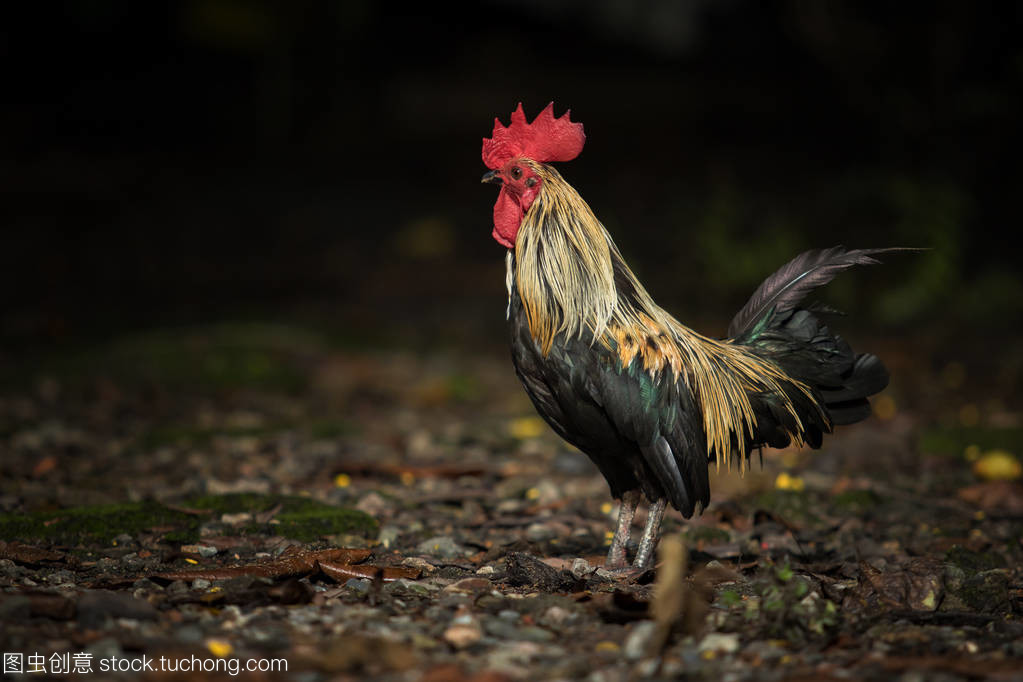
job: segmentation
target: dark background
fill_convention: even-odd
[[[481,185],[480,140],[521,101],[531,118],[550,100],[585,124],[589,142],[582,156],[560,169],[595,209],[654,296],[683,319],[721,334],[728,318],[760,279],[803,248],[831,246],[931,246],[924,256],[890,256],[883,268],[843,278],[828,294],[877,334],[925,328],[953,338],[988,338],[1017,324],[1023,305],[1018,252],[999,239],[1019,232],[1023,103],[1023,6],[1016,3],[882,3],[797,1],[531,0],[484,2],[475,11],[444,3],[186,1],[131,3],[101,1],[35,5],[3,20],[0,42],[4,97],[0,112],[0,180],[4,234],[0,256],[0,332],[8,350],[77,343],[135,329],[259,319],[321,327],[350,343],[459,346],[503,342],[503,251],[490,237],[494,188]]]

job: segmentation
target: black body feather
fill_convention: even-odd
[[[687,381],[669,371],[648,372],[637,359],[624,366],[613,340],[603,343],[587,333],[558,333],[546,354],[532,334],[514,278],[516,270],[512,260],[508,315],[513,361],[519,377],[538,412],[559,435],[588,455],[604,476],[614,497],[639,488],[649,500],[666,499],[687,518],[710,503],[708,461],[713,458],[698,401]],[[872,256],[890,249],[848,251],[839,247],[801,254],[766,280],[734,319],[730,327],[731,343],[781,369],[790,380],[779,383],[784,395],[768,392],[747,395],[756,421],[751,433],[732,434],[733,445],[741,436],[746,456],[759,446],[786,447],[797,433],[814,449],[834,424],[850,424],[870,415],[867,397],[885,388],[889,374],[875,355],[856,354],[811,311],[797,306],[805,295],[851,265],[877,263]],[[627,299],[636,292],[627,290],[628,277],[615,277],[617,293]]]
[[[513,286],[509,310],[512,356],[517,373],[538,412],[559,435],[588,455],[608,482],[612,496],[619,499],[626,491],[640,489],[650,500],[666,498],[687,518],[710,502],[706,441],[698,408],[689,389],[666,372],[654,377],[634,363],[623,369],[616,350],[593,342],[593,337],[559,334],[546,357],[531,335],[521,301]]]

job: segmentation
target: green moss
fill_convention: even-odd
[[[311,437],[317,439],[332,439],[352,433],[354,430],[352,424],[346,421],[335,419],[321,419],[309,423],[306,428]]]
[[[238,493],[218,496],[201,496],[190,498],[183,503],[191,508],[209,510],[217,514],[246,512],[256,514],[281,506],[273,517],[274,523],[253,524],[244,529],[250,533],[269,533],[288,537],[305,542],[312,542],[324,536],[345,534],[366,537],[375,537],[378,531],[378,525],[375,519],[360,511],[329,505],[307,497],[264,495],[249,493]]]
[[[171,527],[176,538],[182,542],[195,541],[198,537],[199,517],[170,509],[156,502],[146,502],[88,506],[28,514],[0,514],[0,537],[9,540],[17,539],[26,541],[45,540],[58,544],[75,545],[90,543],[111,544],[114,538],[121,534],[136,535],[154,528]]]
[[[34,357],[3,378],[27,387],[39,374],[57,375],[63,384],[71,386],[89,385],[98,375],[123,385],[154,384],[167,388],[207,391],[242,389],[255,389],[297,392],[308,384],[308,358],[321,351],[324,345],[320,337],[301,329],[278,325],[254,324],[220,324],[192,328],[155,330],[143,333],[130,334],[85,348],[78,347],[61,349]]]
[[[1009,611],[1009,577],[1002,570],[994,570],[975,574],[966,580],[956,594],[969,607],[974,610],[987,613],[995,613]]]
[[[1023,427],[992,428],[982,427],[952,427],[948,428],[937,428],[924,431],[920,436],[919,444],[921,451],[926,453],[962,457],[967,447],[971,445],[978,446],[981,450],[1004,449],[1014,452],[1023,452]]]
[[[120,534],[135,536],[161,528],[164,541],[185,543],[198,541],[200,524],[219,518],[221,514],[246,512],[256,514],[281,506],[273,517],[273,523],[253,524],[244,530],[249,533],[281,535],[305,542],[312,542],[324,536],[344,534],[375,538],[378,528],[376,520],[360,511],[330,505],[304,497],[243,494],[209,495],[190,498],[181,503],[182,507],[204,513],[191,513],[175,510],[153,501],[80,507],[28,514],[0,514],[0,538],[7,540],[38,541],[42,540],[65,545],[80,545],[94,543],[109,545]]]
[[[946,554],[945,560],[963,570],[968,576],[980,572],[1003,568],[1007,566],[1005,559],[1000,555],[989,552],[984,553],[972,551],[957,545],[951,548]]]
[[[754,506],[773,512],[784,518],[806,522],[818,521],[819,517],[814,513],[815,503],[808,491],[797,491],[772,489],[758,493],[753,499]]]
[[[837,510],[862,512],[875,507],[881,502],[881,498],[877,494],[870,490],[850,490],[838,494],[831,498],[831,505]]]
[[[691,526],[686,528],[686,538],[691,542],[722,543],[727,542],[731,540],[731,535],[727,531],[717,528],[706,526]]]

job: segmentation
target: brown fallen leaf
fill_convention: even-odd
[[[940,604],[945,592],[942,565],[938,562],[921,559],[915,559],[900,567],[890,567],[883,571],[877,569],[865,562],[860,563],[860,578],[857,586],[842,604],[855,610],[865,607],[872,612],[879,608],[898,608],[919,611],[935,611]]]
[[[338,562],[320,560],[318,564],[321,571],[330,578],[338,582],[343,582],[353,578],[358,579],[364,578],[372,580],[380,579],[384,582],[391,582],[402,578],[407,579],[419,579],[422,570],[414,567],[396,566],[355,565]]]
[[[318,571],[320,561],[342,564],[350,564],[362,561],[371,556],[371,551],[367,549],[336,548],[318,551],[286,553],[280,558],[274,561],[264,563],[230,567],[219,567],[207,569],[188,569],[154,574],[150,576],[166,580],[182,580],[189,581],[197,579],[222,580],[245,576],[275,578],[310,574]]]
[[[27,545],[17,541],[7,542],[0,540],[0,559],[8,559],[18,563],[27,564],[35,564],[43,562],[60,561],[65,559],[65,555],[62,553]]]
[[[1023,485],[1009,481],[997,480],[977,484],[958,490],[959,499],[975,505],[988,512],[1001,515],[1023,515]]]
[[[346,464],[338,473],[357,474],[373,474],[400,477],[404,475],[410,475],[416,478],[444,478],[455,479],[465,476],[477,476],[487,473],[487,469],[481,465],[473,464],[452,464],[446,463],[414,465],[390,462],[382,462],[364,461]]]
[[[34,466],[32,470],[32,476],[35,478],[40,478],[57,468],[58,463],[56,458],[52,455],[47,455],[38,461]]]

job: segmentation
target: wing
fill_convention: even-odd
[[[669,370],[651,373],[642,368],[639,358],[624,367],[616,348],[592,340],[591,336],[558,335],[546,357],[530,334],[517,296],[512,297],[509,313],[513,360],[517,373],[538,412],[559,435],[589,456],[608,482],[614,497],[639,487],[650,500],[666,498],[687,518],[710,503],[706,440],[699,412],[690,390]]]
[[[665,497],[687,518],[706,507],[710,498],[706,441],[699,412],[690,390],[668,370],[652,374],[642,367],[637,358],[624,368],[614,348],[604,352],[599,352],[592,397],[601,404],[609,421],[624,438],[635,444],[642,464],[641,483],[654,488],[656,497]]]

